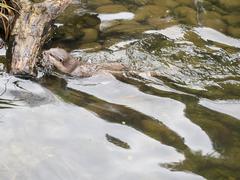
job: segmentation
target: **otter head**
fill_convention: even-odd
[[[53,67],[57,67],[58,70],[59,68],[60,67],[64,65],[62,64],[70,59],[70,54],[63,49],[59,48],[51,48],[51,49],[43,51],[42,56],[43,56],[40,62],[43,67],[44,67],[44,71],[47,73],[51,73],[53,69]]]
[[[74,59],[70,54],[63,49],[59,48],[51,48],[51,49],[44,51],[43,54],[42,64],[44,64],[43,67],[45,67],[47,69],[52,69],[54,65],[59,71],[66,73],[71,73],[77,66],[79,62]]]
[[[51,48],[51,49],[44,51],[43,52],[43,59],[47,61],[49,61],[54,64],[56,63],[56,61],[63,63],[64,62],[68,60],[69,58],[70,60],[70,56],[69,53],[64,50],[65,49],[57,48]]]

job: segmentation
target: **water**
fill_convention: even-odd
[[[53,39],[46,44],[45,49],[56,46],[65,48],[74,56],[88,62],[122,62],[138,73],[119,76],[101,74],[88,78],[71,77],[58,73],[43,76],[39,71],[39,78],[30,81],[14,77],[6,73],[6,59],[2,55],[0,61],[0,157],[0,179],[34,180],[57,179],[75,180],[80,179],[130,179],[150,180],[161,179],[167,180],[184,179],[240,179],[240,140],[240,74],[240,37],[238,29],[240,28],[239,13],[240,4],[236,1],[180,1],[147,0],[105,1],[90,0],[86,2],[75,1],[57,21]],[[5,54],[5,50],[1,50],[1,55]]]

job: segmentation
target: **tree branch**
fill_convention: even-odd
[[[73,1],[71,0],[47,0],[41,3],[31,3],[27,0],[19,0],[19,4],[21,7],[20,14],[14,25],[10,38],[10,46],[11,48],[7,51],[10,51],[11,65],[11,73],[24,75],[25,74],[30,75],[34,75],[34,68],[37,61],[37,57],[40,51],[42,46],[49,34],[50,27],[50,23]]]

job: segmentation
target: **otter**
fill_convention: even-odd
[[[51,48],[51,49],[43,51],[43,60],[49,62],[56,67],[59,71],[72,76],[85,77],[90,77],[94,75],[99,73],[106,72],[113,74],[117,74],[122,72],[126,70],[126,68],[123,64],[119,63],[92,63],[82,62],[71,56],[68,52],[63,49],[59,48]]]

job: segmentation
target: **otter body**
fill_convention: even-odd
[[[85,77],[89,77],[99,73],[106,72],[113,73],[111,74],[123,72],[126,69],[125,66],[120,63],[103,63],[99,64],[93,63],[89,63],[81,62],[74,58],[67,52],[63,49],[59,48],[52,48],[43,52],[43,57],[44,61],[48,61],[52,64],[60,71],[67,74],[74,76]]]

